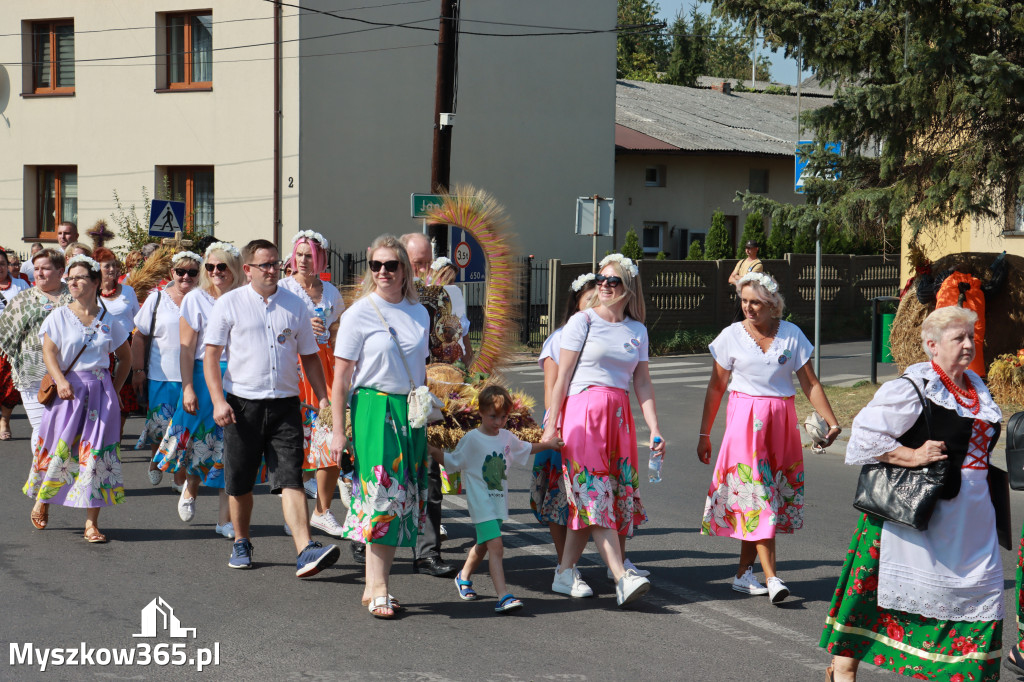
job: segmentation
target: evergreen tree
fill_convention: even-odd
[[[686,259],[691,261],[700,260],[704,260],[704,254],[701,240],[695,240],[690,244]]]
[[[751,240],[756,242],[762,250],[765,246],[765,241],[763,220],[761,214],[755,212],[747,215],[740,241],[737,245],[737,258],[742,259],[746,257],[745,250],[745,246],[746,242]]]
[[[698,77],[707,73],[707,19],[698,12],[695,4],[691,13],[691,21],[688,25],[686,18],[681,11],[677,14],[671,30],[672,47],[667,70],[664,81],[673,84],[691,87],[697,87]]]
[[[816,252],[816,228],[813,223],[801,222],[796,228],[793,238],[793,253],[807,254]]]
[[[666,74],[663,80],[667,83],[695,87],[699,76],[706,75],[722,78],[749,79],[751,75],[751,62],[750,58],[751,40],[750,35],[743,32],[738,24],[699,12],[695,4],[690,13],[689,23],[681,12],[677,15],[671,30],[671,50]],[[757,79],[767,81],[770,77],[771,62],[766,54],[757,57]]]
[[[621,250],[621,254],[636,261],[643,259],[644,253],[638,235],[634,227],[631,226],[627,232]]]
[[[658,82],[658,73],[667,69],[669,51],[668,42],[659,28],[647,30],[641,29],[630,29],[620,30],[617,35],[617,78]],[[617,24],[621,27],[642,26],[658,23],[657,15],[660,9],[657,3],[650,0],[618,0]]]
[[[726,227],[724,214],[720,209],[713,214],[710,228],[706,235],[705,254],[705,259],[710,260],[728,259],[732,256],[732,246],[730,242],[730,236]]]
[[[764,257],[770,259],[781,259],[785,257],[785,254],[791,252],[793,247],[792,243],[793,239],[792,231],[785,220],[773,220],[766,242],[764,252]]]

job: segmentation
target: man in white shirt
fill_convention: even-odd
[[[212,311],[205,340],[205,376],[213,401],[215,422],[224,428],[224,477],[236,539],[228,566],[232,568],[250,568],[252,550],[249,535],[255,480],[264,457],[269,468],[271,493],[280,491],[285,522],[290,526],[298,555],[296,576],[310,577],[336,562],[340,552],[336,545],[323,546],[310,540],[307,503],[302,484],[303,430],[299,396],[299,379],[295,364],[297,354],[322,408],[329,405],[327,390],[308,311],[299,296],[277,286],[280,263],[277,246],[265,240],[253,240],[242,249],[243,266],[250,283],[220,296]],[[227,348],[227,369],[222,381],[219,369],[221,352]]]

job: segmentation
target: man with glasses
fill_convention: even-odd
[[[296,577],[310,577],[335,563],[340,553],[336,545],[323,546],[310,540],[309,515],[302,481],[303,431],[295,358],[297,354],[322,409],[328,405],[328,393],[309,314],[302,299],[277,285],[281,265],[276,244],[258,238],[242,248],[243,268],[250,283],[221,295],[214,306],[207,329],[204,368],[213,404],[215,422],[224,428],[224,476],[236,538],[228,567],[243,569],[251,567],[250,521],[253,503],[253,489],[262,458],[266,457],[272,493],[281,493],[284,518],[290,528],[297,552]],[[222,380],[219,370],[221,351],[227,349],[227,368]]]

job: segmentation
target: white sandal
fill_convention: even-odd
[[[368,610],[375,618],[386,619],[393,619],[395,616],[394,610],[391,604],[391,599],[387,596],[379,596],[372,599],[368,605]],[[387,609],[391,610],[391,614],[381,613],[377,613],[377,609]]]

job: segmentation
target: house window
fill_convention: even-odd
[[[61,21],[34,22],[31,26],[32,36],[32,92],[36,94],[74,94],[75,84],[74,21],[65,20]]]
[[[212,13],[208,11],[194,13],[166,15],[167,84],[170,89],[191,89],[212,87]]]
[[[645,168],[645,186],[650,187],[665,187],[665,177],[666,175],[664,166],[651,166]]]
[[[38,237],[45,239],[56,239],[56,226],[65,221],[78,223],[78,213],[77,166],[41,166],[36,168],[36,209]]]
[[[763,194],[768,192],[769,171],[766,169],[750,169],[749,174],[749,181],[748,186],[750,192]]]
[[[214,168],[210,166],[196,166],[194,167],[168,167],[167,172],[172,198],[185,201],[186,220],[187,226],[191,229],[213,234],[215,222],[214,215]]]
[[[645,222],[643,227],[642,242],[642,247],[645,254],[656,254],[662,251],[663,239],[664,233],[667,223],[655,222]]]

